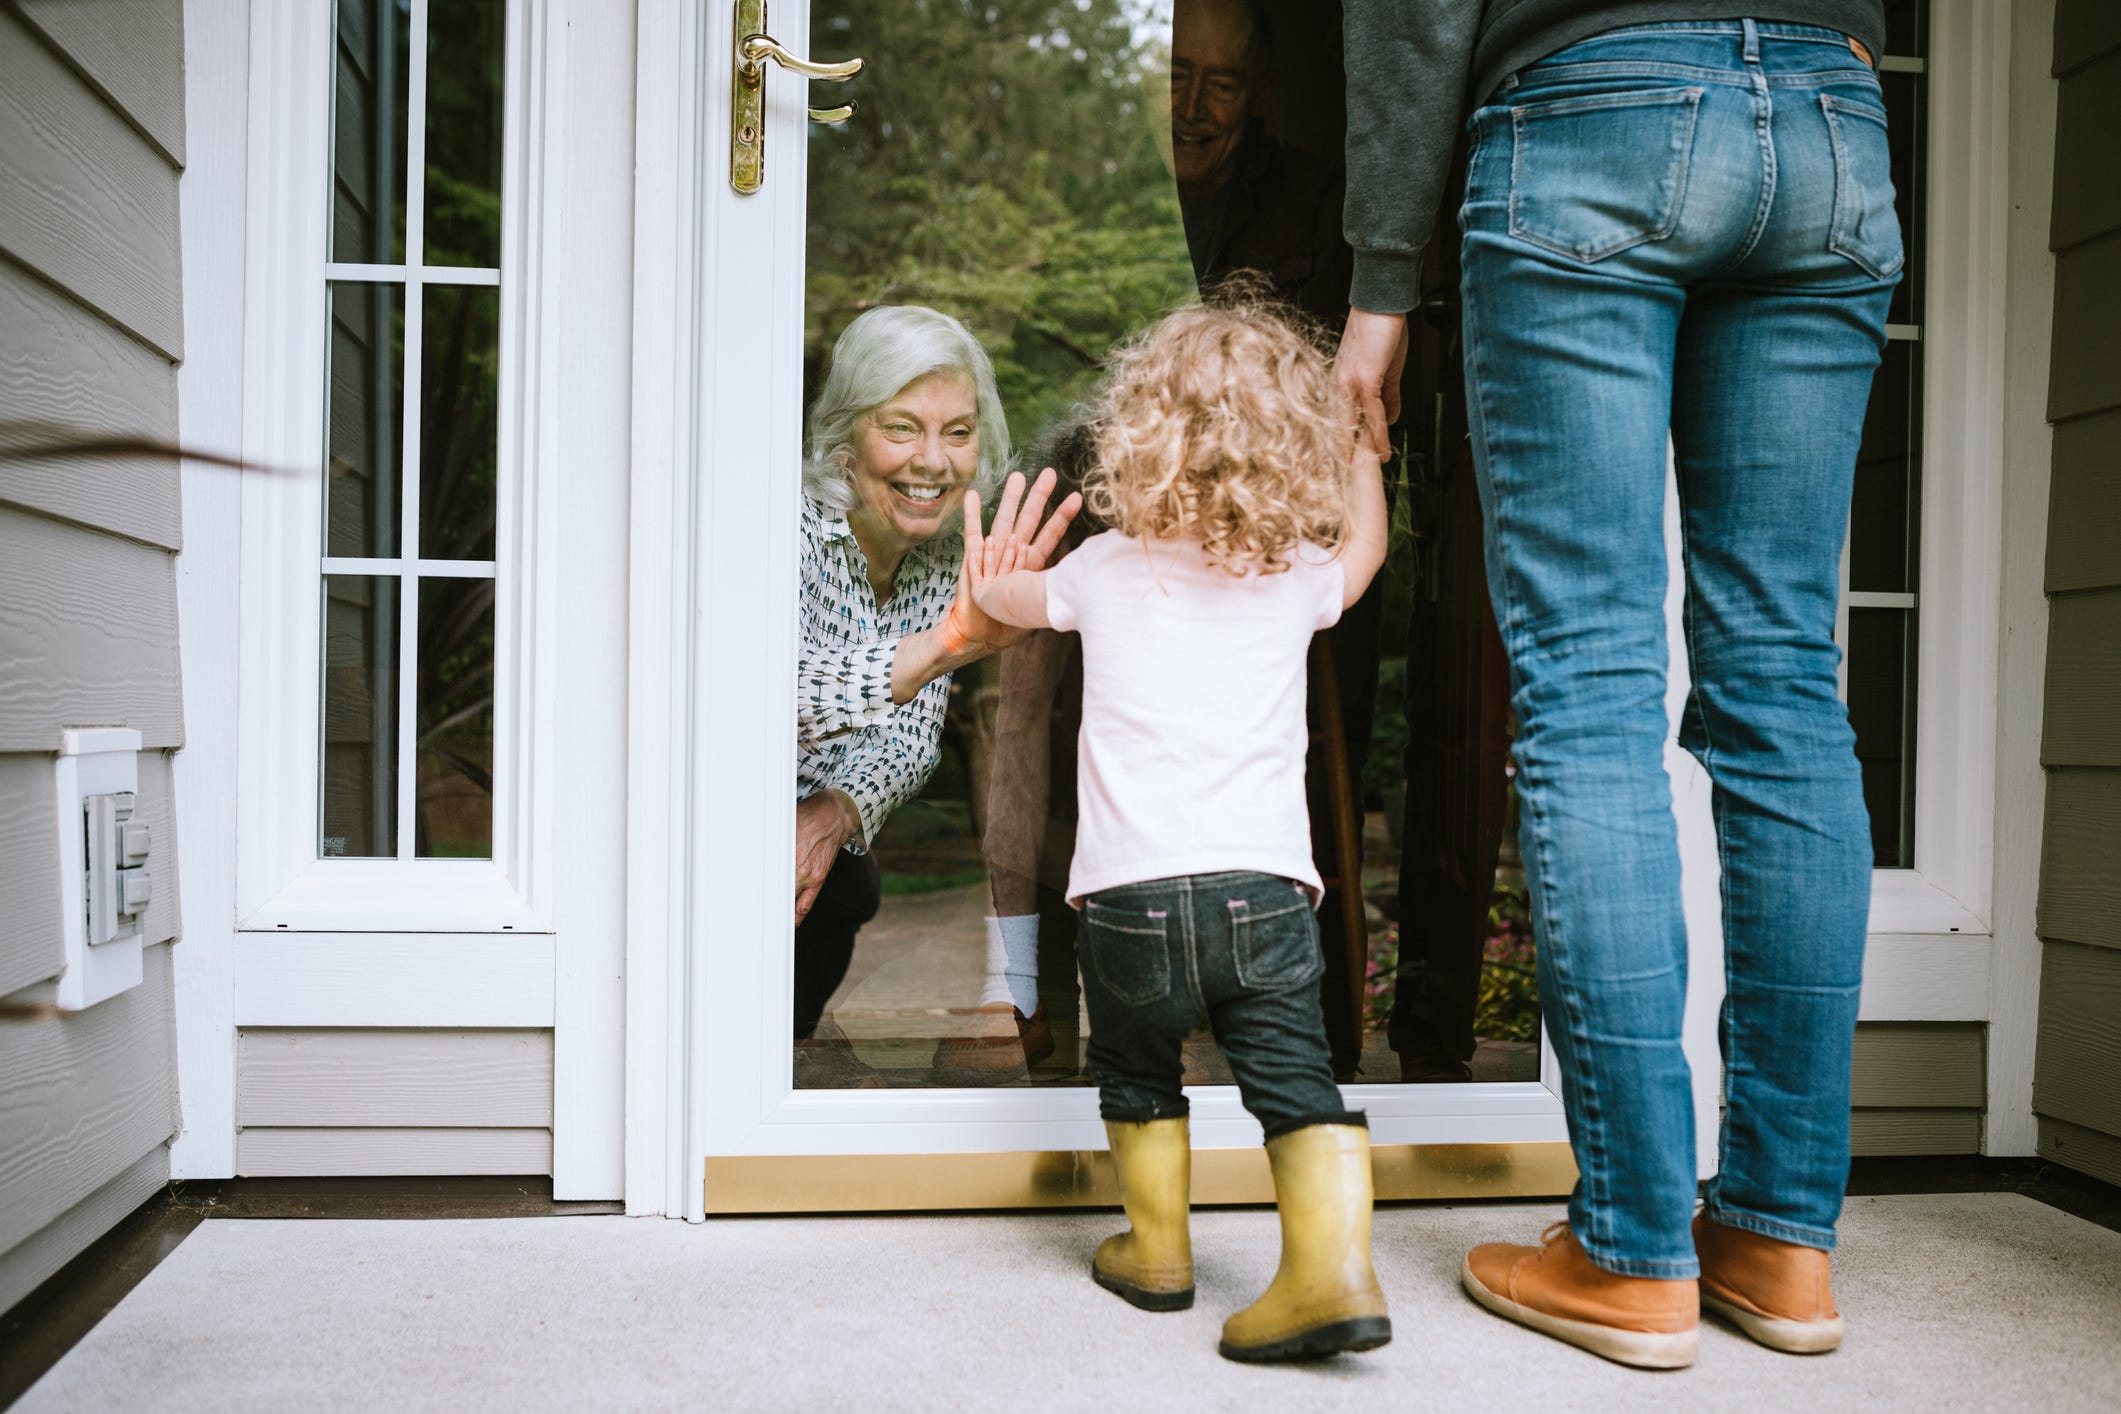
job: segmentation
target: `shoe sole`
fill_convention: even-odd
[[[1117,1295],[1139,1309],[1155,1312],[1179,1311],[1191,1308],[1195,1299],[1195,1289],[1191,1287],[1171,1292],[1153,1291],[1108,1276],[1092,1267],[1093,1278],[1099,1286]]]
[[[1354,1318],[1330,1323],[1279,1341],[1257,1346],[1234,1346],[1225,1341],[1218,1344],[1219,1353],[1226,1358],[1243,1363],[1264,1363],[1318,1359],[1341,1353],[1356,1353],[1375,1349],[1388,1343],[1392,1337],[1389,1317],[1373,1316]]]
[[[1842,1343],[1844,1322],[1839,1316],[1825,1320],[1804,1321],[1764,1316],[1712,1295],[1704,1289],[1701,1294],[1702,1308],[1724,1319],[1759,1344],[1786,1353],[1805,1355],[1830,1353]]]
[[[1468,1259],[1462,1261],[1461,1278],[1464,1289],[1481,1305],[1500,1316],[1620,1364],[1647,1369],[1678,1369],[1693,1365],[1698,1352],[1698,1328],[1674,1333],[1637,1332],[1554,1316],[1516,1302],[1487,1288],[1475,1275]]]

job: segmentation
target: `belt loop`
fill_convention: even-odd
[[[1742,58],[1748,64],[1755,65],[1759,64],[1759,34],[1756,21],[1751,18],[1743,18],[1741,22],[1743,38],[1742,47]]]

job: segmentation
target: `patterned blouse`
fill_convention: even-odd
[[[955,598],[961,557],[961,532],[953,531],[912,547],[899,567],[891,601],[878,606],[869,578],[866,558],[844,514],[804,497],[802,509],[802,594],[797,696],[797,783],[799,800],[831,787],[844,791],[858,807],[862,827],[846,848],[862,853],[894,810],[916,795],[936,766],[950,687],[948,674],[929,683],[908,704],[893,704],[892,667],[898,639],[939,624]]]

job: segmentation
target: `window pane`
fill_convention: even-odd
[[[398,694],[399,580],[389,576],[324,575],[321,821],[320,856],[393,857],[396,853],[396,787],[398,752]]]
[[[991,356],[1007,434],[1035,472],[1114,341],[1195,293],[1183,214],[1170,168],[1169,22],[1130,0],[1039,0],[1037,4],[882,6],[848,0],[813,3],[807,53],[831,61],[860,53],[870,62],[853,84],[814,86],[812,103],[857,102],[851,122],[809,127],[805,340],[806,401],[819,393],[836,340],[855,317],[877,305],[924,305],[964,321]],[[1039,662],[1038,676],[1011,677],[991,658],[955,674],[935,745],[899,752],[887,767],[894,792],[913,796],[888,812],[866,856],[846,855],[783,964],[794,971],[794,1082],[800,1088],[1085,1084],[1086,1019],[1077,979],[1075,916],[1051,886],[1065,878],[1072,827],[1080,671],[1072,636],[1046,634],[1016,662]],[[944,602],[915,583],[924,550],[883,606],[852,583],[842,604],[806,604],[824,644],[867,643],[905,615],[911,628],[932,625]],[[886,729],[838,735],[798,764],[797,793],[809,795],[838,770],[857,771]],[[1034,945],[1017,936],[1013,986],[989,966],[985,916],[1045,913]],[[1206,1034],[1187,1046],[1188,1079],[1228,1073]],[[851,954],[853,900],[881,895]],[[1294,74],[1282,76],[1292,112],[1307,111]],[[1337,192],[1327,229],[1340,226]]]
[[[1896,71],[1879,75],[1887,116],[1896,211],[1902,227],[1906,259],[1905,271],[1889,305],[1888,320],[1894,323],[1918,323],[1922,319],[1926,239],[1924,173],[1926,169],[1927,132],[1926,113],[1927,76]]]
[[[494,558],[496,501],[499,291],[493,287],[429,286],[424,289],[424,313],[421,416],[420,553],[424,558],[486,560]]]
[[[331,345],[328,423],[326,555],[387,558],[396,554],[402,513],[400,459],[402,435],[404,336],[404,290],[400,285],[335,283],[330,286]]]
[[[1921,345],[1908,341],[1889,342],[1873,383],[1855,475],[1849,546],[1849,589],[1858,592],[1915,593],[1917,588],[1918,567]]]
[[[1891,55],[1905,57],[1923,57],[1927,55],[1928,0],[1887,0],[1885,7],[1887,34],[1886,52]]]
[[[497,267],[500,262],[500,197],[502,160],[505,6],[501,0],[429,0],[424,263],[431,265]]]
[[[331,258],[341,263],[403,263],[404,257],[409,12],[404,0],[337,0],[334,94],[334,177]]]
[[[1910,610],[1853,608],[1849,611],[1848,702],[1872,830],[1876,868],[1913,867],[1913,797],[1915,645],[1915,614]]]
[[[494,583],[490,578],[426,578],[421,579],[418,645],[418,789],[414,854],[419,857],[490,858],[492,853],[493,690],[494,678]]]

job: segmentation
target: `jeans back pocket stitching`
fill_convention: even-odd
[[[1097,983],[1124,1005],[1132,1007],[1150,1006],[1169,997],[1172,983],[1167,931],[1163,928],[1150,929],[1111,924],[1090,918],[1086,908],[1084,920],[1087,950],[1094,962]],[[1116,983],[1112,970],[1107,965],[1107,950],[1099,944],[1099,933],[1109,933],[1156,939],[1158,945],[1153,955],[1152,979],[1145,988],[1124,989]]]
[[[1851,115],[1873,122],[1886,132],[1890,132],[1889,121],[1883,112],[1827,94],[1821,94],[1818,99],[1829,134],[1834,166],[1834,199],[1828,227],[1826,246],[1829,253],[1847,259],[1874,279],[1885,280],[1897,277],[1905,268],[1906,256],[1904,243],[1889,268],[1879,266],[1844,233],[1844,222],[1848,217],[1853,197],[1860,201],[1861,193],[1850,172],[1850,161],[1840,121],[1843,114]]]
[[[1594,264],[1638,246],[1666,239],[1677,229],[1690,181],[1692,147],[1704,88],[1691,87],[1649,97],[1639,94],[1605,95],[1511,106],[1512,144],[1511,180],[1508,201],[1508,234],[1533,246],[1572,258],[1583,264]],[[1524,153],[1527,117],[1565,116],[1612,109],[1677,105],[1685,109],[1673,145],[1673,164],[1677,175],[1672,195],[1660,226],[1599,250],[1587,250],[1580,245],[1571,246],[1527,229],[1520,214],[1521,166]]]
[[[1323,972],[1324,960],[1321,950],[1314,946],[1307,957],[1288,975],[1254,977],[1248,964],[1250,956],[1246,940],[1250,938],[1252,925],[1267,923],[1308,909],[1308,902],[1255,917],[1233,912],[1231,920],[1231,946],[1232,960],[1240,985],[1249,989],[1276,990],[1305,985],[1315,980]]]

